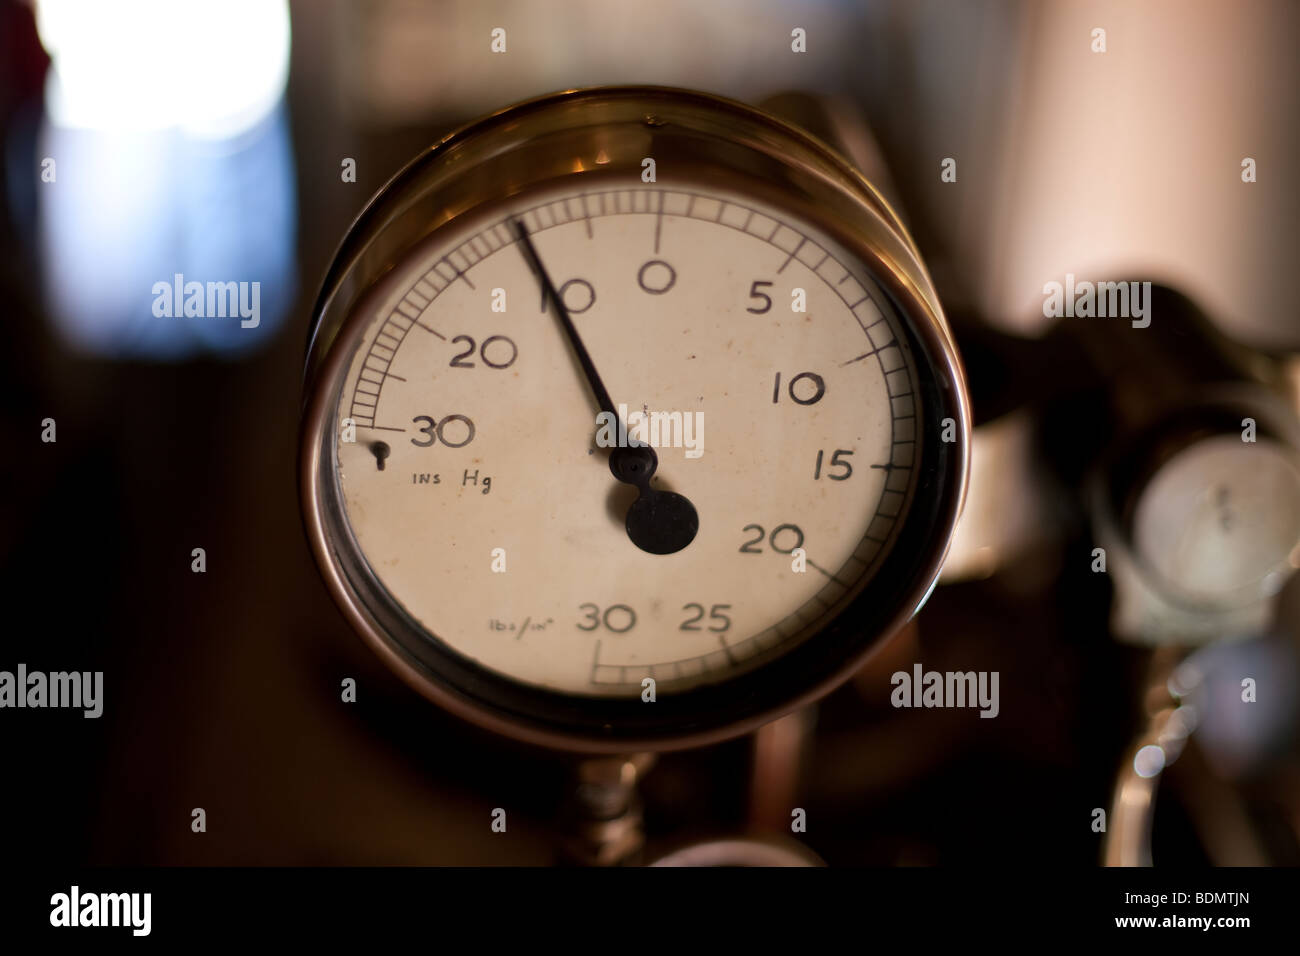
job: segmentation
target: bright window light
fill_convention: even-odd
[[[256,125],[274,109],[285,89],[289,64],[290,26],[287,0],[38,0],[37,21],[40,38],[53,62],[47,89],[47,112],[53,124],[66,128],[130,130],[179,129],[195,137],[221,139],[232,137]]]

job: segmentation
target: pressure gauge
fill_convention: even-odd
[[[1160,467],[1136,505],[1133,518],[1135,547],[1168,588],[1190,601],[1240,602],[1276,593],[1295,567],[1296,549],[1300,544],[1300,463],[1293,450],[1267,437],[1248,444],[1236,433],[1203,437]]]
[[[343,241],[320,295],[309,349],[300,484],[309,538],[329,589],[356,630],[405,680],[435,702],[483,726],[531,742],[590,752],[673,748],[734,736],[829,691],[920,607],[934,584],[959,511],[965,483],[969,413],[960,363],[924,265],[896,215],[851,166],[820,142],[759,110],[704,94],[649,87],[564,92],[510,108],[458,130],[407,166],[371,202]]]
[[[1261,388],[1239,385],[1206,389],[1122,442],[1099,468],[1090,485],[1091,511],[1116,589],[1111,627],[1119,637],[1136,643],[1197,645],[1217,640],[1257,636],[1269,625],[1273,598],[1300,564],[1300,427],[1290,409]]]

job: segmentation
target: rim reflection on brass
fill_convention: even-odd
[[[825,862],[811,850],[790,839],[762,838],[730,838],[703,842],[689,845],[668,853],[648,865],[652,867],[826,867]]]

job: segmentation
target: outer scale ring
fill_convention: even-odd
[[[820,697],[850,677],[879,645],[920,609],[935,583],[963,502],[968,462],[969,405],[959,358],[924,266],[897,216],[869,184],[838,155],[802,131],[743,104],[691,91],[628,87],[564,92],[526,102],[464,127],[409,164],[380,191],[354,223],[335,256],[316,307],[308,356],[300,464],[300,489],[308,538],[330,592],[358,633],[407,683],[437,704],[485,728],[528,742],[586,752],[676,749],[734,737]],[[697,184],[713,183],[750,194],[817,228],[864,264],[895,309],[916,360],[927,444],[919,450],[912,502],[886,563],[836,609],[829,625],[775,660],[728,681],[661,697],[652,705],[637,700],[580,698],[532,688],[480,668],[430,637],[391,600],[369,570],[343,517],[332,453],[337,402],[349,361],[369,319],[364,303],[378,294],[406,251],[449,223],[464,224],[538,189],[562,184],[576,188],[602,181],[638,182],[643,156]],[[944,418],[954,422],[955,442],[938,441]]]

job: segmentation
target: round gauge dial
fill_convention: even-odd
[[[1171,591],[1193,602],[1243,603],[1274,594],[1292,571],[1300,538],[1300,473],[1293,451],[1268,438],[1244,443],[1238,433],[1204,438],[1175,455],[1154,474],[1138,499],[1132,524],[1135,549]]]
[[[933,582],[961,501],[968,417],[959,366],[920,261],[889,208],[828,149],[753,109],[679,91],[621,89],[564,94],[516,107],[455,134],[388,185],[345,241],[322,297],[310,361],[302,476],[307,525],[328,584],[360,632],[415,686],[440,703],[489,727],[539,742],[587,750],[677,746],[736,733],[829,689],[921,604]]]

